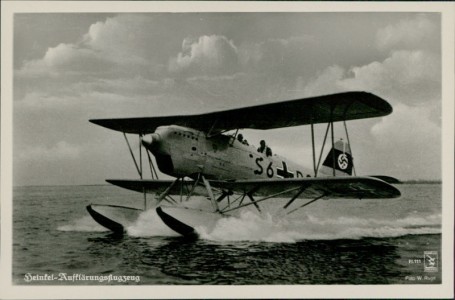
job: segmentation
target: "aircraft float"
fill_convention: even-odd
[[[156,213],[169,228],[186,237],[198,237],[197,226],[214,227],[217,221],[235,211],[252,205],[261,213],[261,202],[278,198],[289,199],[282,208],[288,214],[321,199],[387,199],[399,197],[401,192],[390,184],[399,183],[397,179],[387,176],[356,176],[346,121],[385,116],[392,112],[392,107],[387,101],[373,94],[359,91],[348,92],[244,107],[200,114],[114,119],[94,119],[89,122],[123,133],[140,178],[129,180],[107,179],[108,183],[144,194],[144,209],[138,209],[124,206],[91,204],[87,206],[88,213],[101,225],[117,233],[123,233],[127,227],[136,221],[140,213],[147,209],[147,194],[154,194]],[[304,167],[276,154],[262,140],[260,149],[248,144],[238,132],[242,129],[264,130],[310,125],[313,167]],[[194,196],[202,196],[211,202],[213,210],[209,211],[186,207],[184,203]],[[323,142],[319,154],[316,151],[314,126],[327,123]],[[335,142],[334,124],[338,122],[343,122],[347,141],[339,140]],[[139,157],[135,156],[126,134],[134,134],[139,136]],[[142,147],[145,148],[152,179],[143,179],[144,172]],[[150,153],[154,156],[159,171],[176,179],[160,180]],[[328,138],[331,148],[324,160],[321,160]],[[308,199],[300,204],[301,199]]]

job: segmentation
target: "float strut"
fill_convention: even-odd
[[[168,188],[166,188],[166,190],[162,193],[161,193],[157,199],[157,204],[159,204],[169,193],[172,188],[179,180],[179,178],[178,178],[170,184]]]
[[[220,212],[218,205],[218,203],[214,197],[213,192],[210,185],[209,181],[205,179],[206,178],[202,175],[201,175],[203,182],[206,188],[213,206],[216,212]]]
[[[256,208],[259,212],[260,213],[262,213],[260,208],[259,206],[254,199],[251,193],[247,193],[247,195]]]
[[[320,196],[300,206],[294,209],[287,213],[287,215],[288,215],[312,203],[326,196],[326,194],[324,194]]]
[[[194,192],[195,189],[197,185],[198,185],[201,178],[201,173],[198,173],[198,178],[197,176],[196,180],[193,185],[190,191],[187,195],[187,197],[185,201],[188,201]]]
[[[217,202],[221,202],[225,198],[233,194],[232,191],[225,191],[223,190],[221,195],[216,199]]]
[[[306,187],[307,186],[302,186],[296,194],[297,195],[295,195],[287,202],[283,208],[284,209],[285,209],[290,206],[289,205],[293,203],[298,196],[300,196],[301,193],[305,191]]]

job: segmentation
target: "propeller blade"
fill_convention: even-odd
[[[152,149],[152,147],[158,143],[160,139],[159,135],[155,133],[145,136],[142,136],[141,138],[141,142],[144,147],[150,150]]]

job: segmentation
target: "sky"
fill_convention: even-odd
[[[108,178],[139,178],[122,134],[89,123],[88,119],[191,114],[347,91],[367,91],[386,99],[393,107],[393,113],[385,117],[347,122],[357,175],[389,175],[403,180],[416,179],[441,180],[441,21],[439,13],[320,13],[145,13],[125,14],[67,13],[23,13],[14,15],[13,152],[13,185],[101,184]],[[273,151],[298,163],[312,165],[311,138],[308,126],[265,131],[241,130],[252,145],[258,145],[260,139],[266,139]],[[320,124],[317,129],[316,149],[320,150],[325,126]],[[336,124],[335,132],[336,138],[345,138],[343,124]],[[129,136],[133,149],[138,150],[137,137]]]

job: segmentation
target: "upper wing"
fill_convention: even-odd
[[[401,195],[400,191],[391,185],[379,179],[370,177],[325,177],[321,178],[306,178],[284,179],[260,180],[221,181],[210,181],[212,186],[233,191],[239,193],[251,193],[255,195],[266,196],[270,196],[280,193],[276,198],[293,197],[301,187],[304,191],[297,197],[306,199],[315,198],[323,195],[330,199],[368,199],[395,198]]]
[[[156,117],[113,119],[103,119],[89,120],[91,122],[107,128],[127,133],[145,134],[154,132],[158,126],[179,125],[213,133],[228,130],[245,128],[258,129],[269,129],[330,122],[368,118],[388,115],[392,112],[392,108],[388,102],[379,97],[367,92],[347,92],[336,94],[272,103],[195,115],[183,115]]]
[[[308,199],[324,195],[328,198],[333,199],[364,199],[395,198],[401,196],[400,191],[391,185],[379,179],[370,177],[324,177],[322,178],[305,178],[283,179],[250,180],[228,181],[210,181],[211,186],[216,189],[227,190],[237,193],[249,193],[261,196],[269,196],[280,193],[276,198],[293,197],[298,189],[303,188],[303,192],[298,197]],[[108,182],[121,187],[139,192],[154,193],[161,194],[172,184],[173,180],[106,180]],[[169,195],[178,195],[182,192],[185,194],[190,191],[194,181],[177,182],[169,191]],[[200,185],[194,189],[193,194],[200,196],[209,196],[205,187]]]

